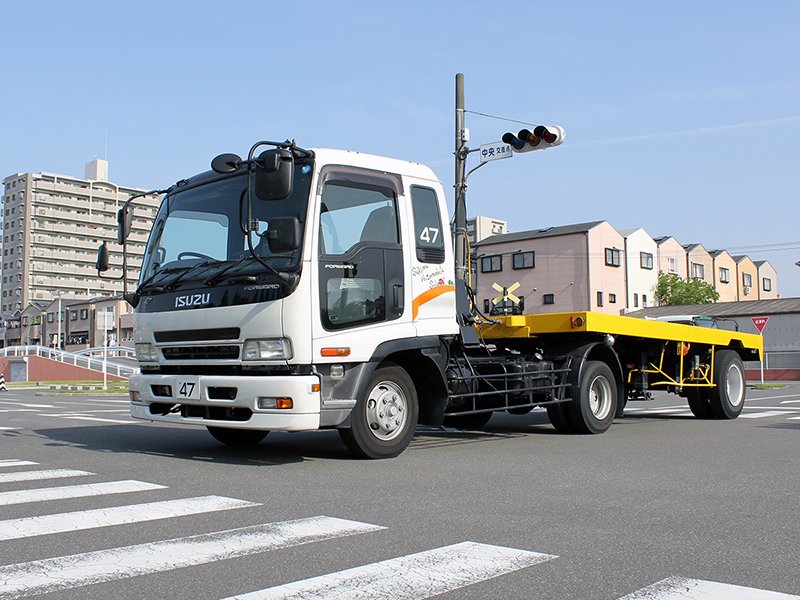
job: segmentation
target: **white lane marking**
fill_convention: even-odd
[[[25,412],[39,412],[39,410],[37,409],[31,409],[21,408],[19,409],[0,409],[0,413]]]
[[[14,459],[4,459],[0,461],[0,467],[8,467],[31,466],[37,465],[40,463],[29,461]]]
[[[0,521],[0,540],[6,540],[82,530],[124,524],[145,522],[182,516],[258,506],[258,503],[217,496],[199,497],[96,509]]]
[[[748,400],[755,401],[770,400],[786,398],[797,398],[800,394],[789,394],[785,395],[758,397],[753,397]]]
[[[95,417],[72,415],[74,414],[51,414],[39,413],[39,416],[60,418],[74,420],[80,420],[111,423],[126,424],[140,424],[132,419],[128,420],[110,419]]]
[[[0,401],[0,404],[10,404],[14,406],[29,408],[54,408],[54,406],[49,404],[34,404],[24,403],[5,401]]]
[[[799,403],[800,403],[800,400],[784,400],[780,403],[782,404]]]
[[[35,502],[76,498],[162,489],[166,489],[167,486],[132,480],[77,485],[14,491],[0,492],[0,506],[3,506]]]
[[[556,558],[552,555],[471,542],[465,542],[404,556],[233,597],[242,600],[261,600],[309,598],[339,600],[362,598],[373,600],[407,600],[428,598]]]
[[[16,564],[0,567],[0,598],[15,598],[25,595],[49,593],[55,591],[223,560],[319,541],[385,529],[379,526],[323,516],[247,527],[194,536]]]
[[[628,595],[622,597],[618,600],[800,600],[800,596],[765,590],[720,583],[716,582],[678,577],[670,577]]]
[[[16,430],[20,429],[18,427],[0,426],[0,431],[9,431]]]
[[[756,413],[741,414],[739,418],[753,418],[751,419],[760,418],[770,417],[777,416],[786,416],[787,412],[771,410],[773,411],[758,412]]]
[[[0,474],[0,484],[4,483],[28,481],[73,477],[92,475],[96,474],[91,472],[69,469],[51,469],[49,470],[27,471],[22,472],[8,473]]]

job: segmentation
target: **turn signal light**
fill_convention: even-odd
[[[321,356],[326,357],[345,357],[350,355],[350,347],[329,347],[327,348],[321,348]]]

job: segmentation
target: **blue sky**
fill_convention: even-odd
[[[348,148],[428,163],[451,191],[453,182],[454,74],[464,72],[467,109],[535,124],[560,123],[568,133],[563,146],[487,165],[470,178],[468,212],[507,219],[513,231],[607,218],[618,230],[642,226],[653,236],[671,234],[681,241],[769,260],[778,270],[779,290],[783,297],[800,296],[800,245],[797,144],[800,130],[800,4],[794,1],[552,2],[407,1],[400,3],[376,2],[8,2],[3,4],[2,92],[0,96],[0,173],[47,171],[83,176],[83,165],[96,156],[109,158],[111,180],[136,187],[161,187],[207,168],[212,157],[226,150],[244,154],[254,140],[294,138],[302,146]],[[498,140],[505,130],[518,130],[518,124],[468,113],[472,147]]]

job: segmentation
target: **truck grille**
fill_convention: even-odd
[[[230,345],[226,346],[186,346],[166,347],[162,349],[163,356],[167,360],[204,360],[239,359],[239,347]]]

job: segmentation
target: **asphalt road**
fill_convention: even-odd
[[[127,415],[127,401],[121,396],[36,395],[33,391],[0,392],[0,599],[31,596],[63,599],[222,598],[271,588],[263,597],[422,598],[441,593],[448,599],[477,598],[617,599],[622,598],[800,598],[800,437],[800,383],[781,389],[749,390],[744,415],[735,421],[705,421],[693,419],[680,398],[659,393],[652,402],[632,402],[607,434],[596,436],[557,435],[539,410],[523,416],[495,415],[484,432],[420,430],[410,448],[396,460],[362,461],[351,458],[335,432],[271,435],[259,446],[245,450],[222,447],[204,430],[134,422]],[[297,597],[280,586],[297,581]]]

